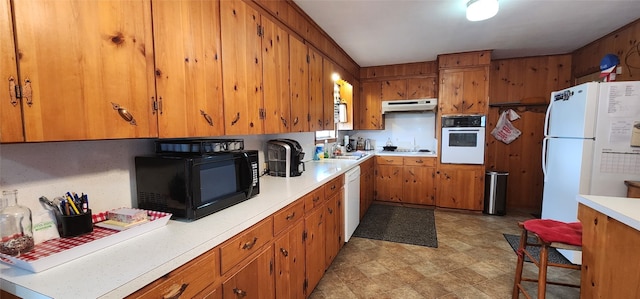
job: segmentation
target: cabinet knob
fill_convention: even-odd
[[[247,294],[247,292],[243,290],[236,288],[234,288],[233,291],[233,293],[241,297],[245,297]]]

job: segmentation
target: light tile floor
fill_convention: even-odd
[[[505,216],[496,216],[436,209],[435,213],[438,244],[438,248],[434,248],[359,238],[352,238],[343,248],[310,297],[311,299],[348,298],[400,298],[404,299],[419,298],[511,298],[516,261],[516,255],[503,237],[503,233],[520,235],[517,223],[533,217],[523,213],[510,213]],[[580,279],[580,272],[574,270],[549,268],[549,278],[565,282],[578,283]],[[570,299],[579,297],[579,289],[547,285],[547,298]],[[537,277],[537,268],[531,263],[525,263],[525,277]],[[528,283],[527,288],[535,296],[536,284]]]

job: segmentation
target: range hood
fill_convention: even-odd
[[[386,101],[382,101],[382,113],[401,112],[427,111],[430,111],[435,109],[437,105],[437,99],[433,98],[429,99],[424,99],[402,100]]]

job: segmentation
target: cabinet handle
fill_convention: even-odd
[[[417,160],[414,162],[419,163],[421,163],[419,164],[423,163],[423,160]]]
[[[319,195],[317,198],[316,196],[313,200],[313,202],[316,202],[320,200],[320,199]]]
[[[242,249],[249,250],[255,245],[258,239],[257,237],[254,237],[253,241],[245,243],[242,248]]]
[[[10,76],[8,80],[9,82],[9,86],[10,104],[13,105],[15,107],[17,104],[18,103],[17,98],[17,88],[18,88],[15,82],[15,80],[13,76]]]
[[[236,288],[234,288],[233,291],[233,293],[241,297],[245,297],[247,295],[246,291]]]
[[[283,124],[286,129],[287,126],[287,120],[283,117],[282,116],[280,117]]]
[[[33,103],[33,95],[32,91],[31,82],[29,78],[25,79],[24,88],[22,95],[29,107],[31,107]]]
[[[293,213],[286,216],[286,220],[290,220],[294,218],[295,216],[295,212],[293,212]]]
[[[231,125],[234,125],[239,121],[240,117],[240,113],[238,112],[237,111],[236,117],[232,120]]]
[[[293,124],[294,126],[298,124],[299,120],[299,119],[297,116],[294,120]]]
[[[136,124],[136,122],[133,116],[126,108],[122,107],[118,104],[111,102],[113,109],[116,110],[123,120],[127,121],[130,124],[135,126]]]
[[[280,252],[286,257],[288,256],[288,251],[286,249],[282,248],[280,248]]]
[[[332,214],[333,214],[333,209],[332,208],[328,208],[329,213]]]
[[[202,110],[200,110],[200,112],[201,114],[210,126],[213,126],[213,121],[210,115],[209,115],[205,112]]]
[[[329,189],[334,190],[336,189],[336,185],[332,185],[334,186],[330,186],[332,187]]]

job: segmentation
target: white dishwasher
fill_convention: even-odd
[[[345,173],[344,200],[345,230],[345,242],[348,242],[359,224],[360,217],[360,166],[357,166]]]

